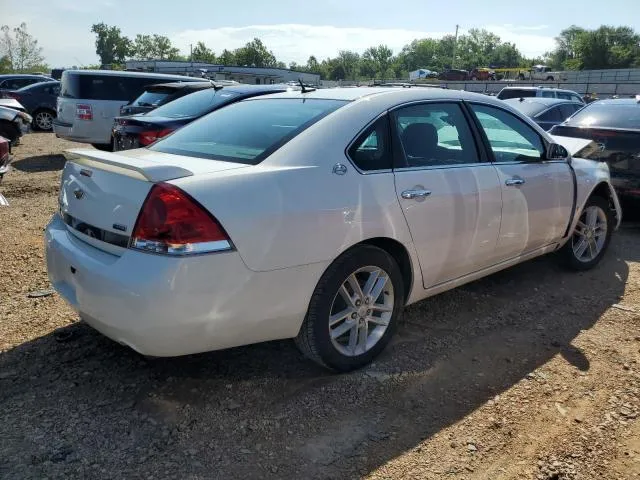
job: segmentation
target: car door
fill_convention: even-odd
[[[495,249],[501,219],[501,189],[496,171],[488,161],[485,151],[481,149],[462,103],[452,102],[419,103],[400,107],[390,112],[394,144],[394,175],[397,196],[410,230],[420,263],[424,287],[428,288],[479,270],[495,263]]]
[[[514,114],[497,106],[474,103],[469,103],[485,136],[502,187],[502,221],[497,245],[498,253],[503,261],[535,250],[558,241],[565,233],[571,214],[574,193],[573,174],[567,160],[545,160],[545,142],[535,129]]]

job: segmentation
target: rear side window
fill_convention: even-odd
[[[104,100],[125,101],[129,102],[134,100],[144,92],[147,86],[167,81],[177,81],[173,78],[142,77],[130,75],[80,74],[76,72],[66,71],[62,75],[61,97],[91,100]]]
[[[557,98],[565,100],[572,100],[572,98],[571,94],[563,92],[557,92]]]
[[[606,103],[594,102],[583,108],[572,117],[569,124],[573,126],[590,127],[620,128],[640,129],[640,104],[636,102],[623,103]]]
[[[536,118],[537,120],[545,122],[560,122],[564,119],[562,116],[560,111],[558,107],[553,107],[540,114]]]
[[[543,98],[556,98],[556,96],[555,92],[542,90],[541,95]]]
[[[357,167],[364,171],[371,171],[388,169],[392,169],[391,151],[389,137],[389,128],[387,115],[385,115],[366,130],[356,141],[349,150],[349,156]]]
[[[406,167],[416,167],[435,166],[444,167],[478,162],[478,152],[468,123],[459,105],[454,103],[429,103],[397,109],[393,114],[395,130],[398,134],[404,157]]]
[[[498,94],[497,98],[503,100],[514,98],[527,98],[536,97],[536,90],[530,89],[520,89],[514,88],[512,89],[504,89]]]
[[[198,91],[179,98],[161,106],[148,114],[147,116],[176,118],[197,117],[211,111],[215,108],[231,102],[237,95],[236,93],[227,91],[224,89],[216,91],[215,89],[212,88]]]
[[[165,153],[254,165],[259,163],[291,139],[322,118],[348,102],[338,100],[314,99],[260,99],[239,102],[217,110],[194,122],[178,130],[173,134],[154,144],[148,149]]]
[[[573,104],[564,104],[559,106],[561,114],[561,116],[563,121],[569,117],[574,114],[577,109],[581,108],[580,106]]]

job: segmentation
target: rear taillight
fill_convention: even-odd
[[[92,120],[93,118],[92,109],[91,105],[87,104],[76,104],[76,118],[80,119],[81,120]]]
[[[4,139],[4,137],[0,137],[0,166],[2,166],[8,157],[10,153],[10,144],[8,140]]]
[[[173,132],[173,129],[167,129],[169,128],[155,131],[144,131],[139,134],[139,144],[143,146],[147,146],[159,139]]]
[[[146,199],[138,216],[130,242],[130,247],[154,253],[173,255],[188,255],[222,251],[232,249],[229,237],[214,217],[197,202],[186,193],[177,187],[166,183],[158,183],[153,186]]]

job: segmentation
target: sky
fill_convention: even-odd
[[[216,53],[237,48],[258,36],[276,56],[278,60],[305,64],[311,54],[320,60],[337,55],[339,50],[354,50],[361,53],[370,46],[387,44],[396,54],[413,39],[453,34],[458,23],[462,33],[471,28],[484,28],[498,35],[504,41],[513,42],[526,57],[535,57],[553,49],[555,36],[572,23],[587,28],[596,28],[602,24],[629,26],[640,32],[640,0],[609,0],[605,3],[592,0],[531,0],[527,2],[512,0],[495,0],[483,2],[475,0],[432,1],[426,0],[404,0],[396,3],[386,0],[243,0],[239,2],[220,2],[188,0],[0,0],[0,24],[7,24],[12,27],[24,22],[42,47],[46,61],[52,68],[99,64],[94,45],[95,37],[90,31],[91,25],[100,22],[121,27],[123,34],[133,39],[137,33],[167,35],[183,54],[188,54],[190,44],[202,41]]]

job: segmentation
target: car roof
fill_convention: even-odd
[[[640,100],[634,97],[635,98],[628,98],[608,99],[604,99],[595,101],[590,104],[609,105],[613,106],[624,105],[637,105],[640,109]]]
[[[194,89],[211,88],[215,85],[209,81],[198,81],[196,82],[166,82],[155,84],[151,84],[146,87],[148,88],[172,88],[177,90],[182,89]]]
[[[149,72],[130,71],[112,70],[93,70],[89,69],[85,70],[77,70],[72,69],[68,70],[64,70],[63,75],[67,74],[84,75],[93,75],[116,76],[139,77],[147,78],[151,79],[156,78],[165,80],[172,79],[176,81],[193,82],[202,82],[202,78],[190,77],[183,75],[169,74],[165,74]]]
[[[329,100],[339,100],[352,101],[371,96],[388,96],[389,104],[425,100],[462,100],[477,101],[499,105],[504,105],[504,102],[483,94],[451,89],[431,88],[408,88],[386,87],[362,87],[348,88],[341,87],[337,88],[318,89],[304,93],[300,90],[289,91],[260,98],[322,99]]]
[[[45,79],[49,79],[54,80],[50,77],[45,75],[33,74],[0,74],[0,80],[15,78],[26,78]]]
[[[50,85],[51,86],[60,84],[60,82],[56,80],[52,80],[54,81],[47,81],[31,84],[21,88],[18,90],[27,90],[37,88],[39,88]]]
[[[300,91],[300,87],[293,87],[289,85],[283,84],[259,85],[241,84],[236,85],[228,85],[222,86],[222,91],[229,91],[237,93],[252,93],[273,92],[274,94],[282,92],[293,91]]]
[[[539,104],[546,107],[549,107],[553,105],[567,103],[579,103],[573,100],[545,97],[524,97],[522,98],[514,98],[502,100],[502,101],[510,104],[517,105],[524,103],[531,104]]]
[[[554,87],[538,86],[517,86],[513,85],[511,86],[506,86],[501,90],[512,90],[516,89],[521,90],[547,90],[561,92],[578,93],[571,90]]]

